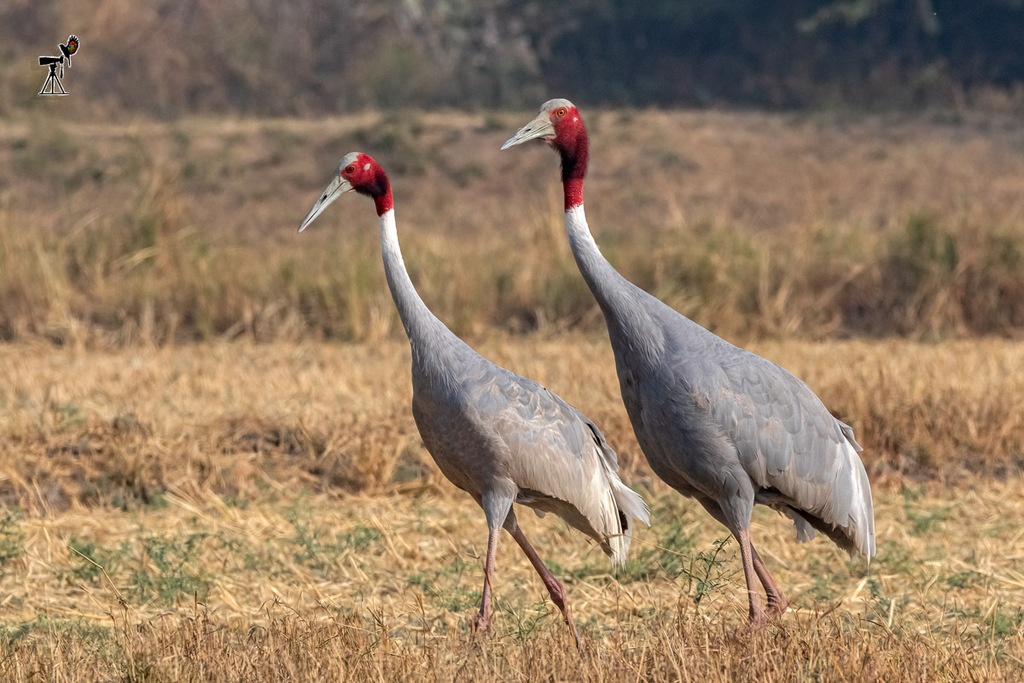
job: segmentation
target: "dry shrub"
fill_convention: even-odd
[[[497,152],[508,131],[495,129],[493,115],[404,113],[310,121],[189,120],[121,126],[57,124],[45,117],[3,126],[6,189],[0,207],[0,335],[9,340],[43,338],[61,344],[110,346],[157,345],[242,336],[261,341],[325,338],[355,341],[400,340],[402,333],[384,281],[371,206],[361,197],[345,197],[301,237],[293,233],[342,154],[357,148],[375,155],[393,176],[405,260],[424,299],[457,332],[603,329],[600,314],[574,264],[564,234],[555,157],[541,146]],[[1009,151],[1020,145],[1023,128],[1014,123],[877,120],[838,124],[766,114],[595,111],[588,116],[594,143],[587,198],[591,225],[608,258],[628,277],[708,328],[733,339],[896,335],[920,339],[1019,334],[1024,306],[1023,163]]]

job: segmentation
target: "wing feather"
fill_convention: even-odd
[[[573,526],[594,538],[617,564],[623,562],[628,549],[633,518],[647,522],[647,508],[638,496],[619,481],[617,457],[596,425],[579,411],[539,384],[494,365],[468,384],[473,388],[468,403],[478,411],[480,420],[487,423],[505,447],[507,475],[521,491],[517,501],[541,512],[555,512]]]
[[[731,438],[744,468],[755,484],[769,492],[760,494],[758,500],[774,505],[788,514],[784,508],[792,508],[818,519],[842,537],[841,547],[855,546],[870,556],[874,549],[873,510],[866,473],[856,451],[861,449],[854,439],[852,428],[835,418],[806,384],[778,365],[731,345],[723,345],[722,351],[709,359],[694,361],[701,366],[688,370],[697,390],[706,393],[713,421]],[[808,535],[809,526],[794,519],[800,536]]]

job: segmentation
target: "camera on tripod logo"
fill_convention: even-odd
[[[59,48],[62,54],[58,56],[39,56],[39,64],[49,68],[49,73],[38,95],[67,95],[60,80],[64,75],[64,65],[71,66],[71,56],[76,53],[80,45],[78,37],[71,34],[65,44],[60,44]]]

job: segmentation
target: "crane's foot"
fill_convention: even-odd
[[[489,628],[491,619],[491,614],[490,610],[484,611],[482,610],[474,616],[471,622],[471,627],[474,633],[481,635],[487,632]]]
[[[788,606],[788,602],[781,592],[776,590],[768,593],[767,598],[767,603],[762,610],[760,600],[758,600],[750,606],[749,619],[751,625],[766,626],[778,620],[785,612]]]
[[[775,618],[771,610],[771,605],[767,610],[763,607],[761,596],[752,592],[748,595],[750,599],[748,613],[748,626],[753,631],[762,629],[771,623]]]
[[[788,606],[787,601],[775,602],[769,599],[766,609],[761,609],[759,605],[756,611],[752,609],[748,614],[748,624],[752,630],[756,630],[761,629],[770,625],[777,621],[785,612]]]
[[[554,604],[560,609],[566,624],[574,640],[577,650],[581,651],[581,640],[573,620],[571,609],[564,587],[553,576],[549,575],[543,579]]]
[[[570,632],[574,639],[575,645],[578,652],[582,652],[581,640],[572,618],[570,609],[567,604],[564,612],[563,612],[566,624]]]
[[[773,596],[769,595],[767,602],[766,617],[769,621],[774,621],[781,617],[786,611],[788,607],[788,602],[785,597],[781,595],[777,596]]]

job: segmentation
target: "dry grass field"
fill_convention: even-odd
[[[551,339],[497,335],[480,339],[477,348],[509,367],[538,378],[592,414],[620,452],[624,477],[651,502],[653,527],[639,532],[628,567],[613,577],[601,551],[557,520],[522,516],[541,553],[567,583],[586,645],[580,656],[524,557],[506,539],[499,552],[495,633],[477,641],[468,629],[479,596],[486,531],[481,511],[433,470],[409,415],[408,347],[401,341],[372,345],[224,343],[161,349],[74,351],[29,344],[0,347],[0,435],[7,454],[0,468],[0,494],[6,505],[0,528],[0,674],[22,678],[147,680],[339,678],[353,680],[676,680],[680,679],[1011,680],[1024,674],[1024,502],[1020,495],[1024,345],[1010,341],[956,342],[930,346],[907,342],[764,343],[753,348],[803,374],[837,412],[852,420],[866,446],[865,461],[874,482],[879,551],[875,562],[851,561],[826,541],[796,544],[788,521],[760,510],[753,530],[789,592],[793,608],[778,625],[748,637],[738,553],[722,528],[653,478],[643,462],[617,396],[609,348],[600,336],[569,335]]]
[[[556,156],[541,146],[498,152],[501,143],[534,113],[372,113],[313,121],[190,119],[168,123],[76,124],[42,112],[0,126],[0,340],[47,338],[58,344],[109,347],[243,337],[264,341],[322,337],[359,341],[401,338],[401,330],[385,287],[371,206],[350,197],[331,208],[330,221],[296,237],[295,229],[344,153],[358,149],[375,155],[392,177],[402,240],[414,279],[431,307],[460,334],[477,334],[495,327],[513,332],[575,329],[602,332],[603,322],[572,261],[562,225]],[[1020,334],[1024,324],[1024,124],[995,117],[843,121],[811,116],[647,111],[585,111],[593,139],[586,208],[600,245],[624,274],[710,329],[734,339],[897,335],[932,341],[953,337]]]
[[[790,523],[772,512],[758,511],[753,534],[791,599],[791,612],[762,632],[747,631],[738,551],[720,526],[651,476],[625,417],[599,313],[574,267],[562,230],[555,158],[541,147],[498,153],[497,148],[531,113],[371,114],[319,121],[191,119],[173,122],[69,123],[42,113],[0,121],[0,540],[0,679],[136,680],[1020,680],[1024,675],[1024,340],[1024,125],[993,117],[840,120],[826,117],[709,112],[603,111],[588,115],[594,142],[587,215],[609,257],[631,278],[712,329],[793,370],[857,431],[875,495],[878,558],[850,560],[825,540],[797,545]],[[480,593],[486,532],[482,512],[442,478],[423,449],[410,414],[409,352],[384,284],[371,205],[364,198],[345,197],[301,237],[293,232],[342,154],[355,148],[374,154],[392,174],[405,259],[428,305],[486,356],[553,389],[595,419],[619,453],[623,477],[651,502],[653,527],[639,531],[628,566],[614,576],[600,551],[556,519],[521,515],[526,530],[569,591],[585,646],[578,654],[533,571],[506,537],[499,550],[494,633],[477,639],[467,627]]]

